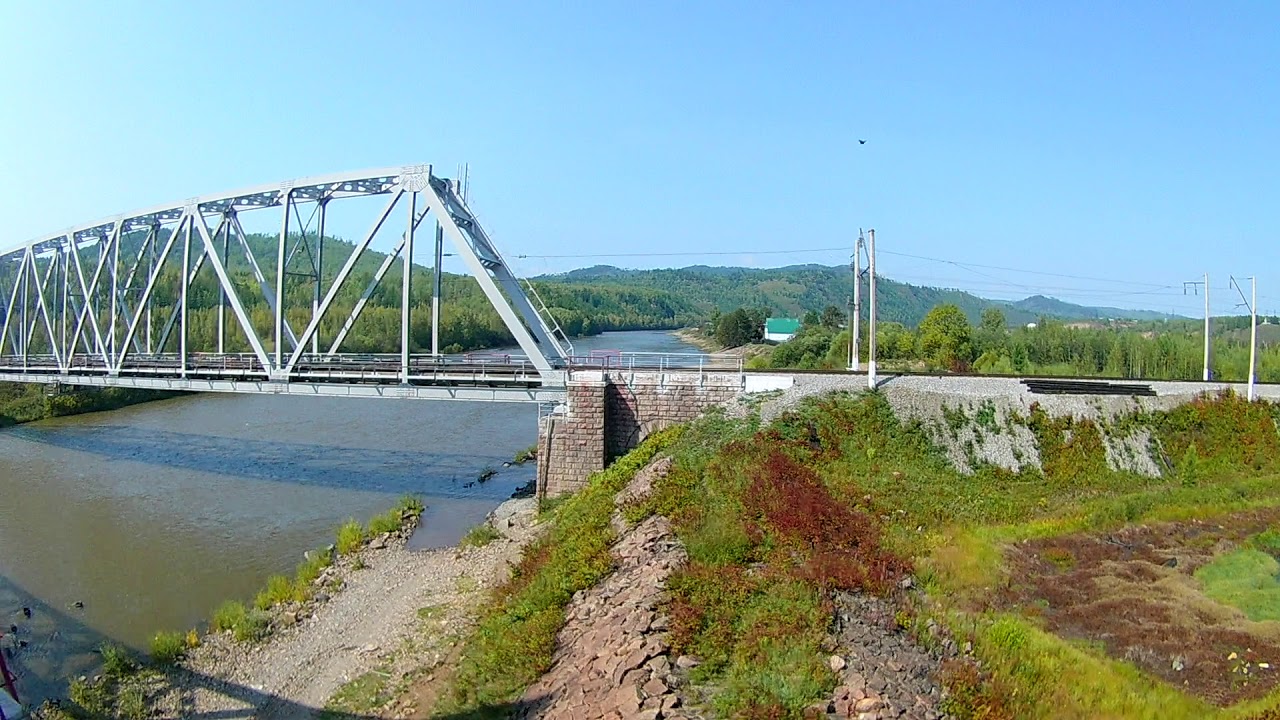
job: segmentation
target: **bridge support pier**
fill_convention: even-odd
[[[743,392],[743,378],[739,373],[657,372],[580,372],[573,372],[566,384],[566,400],[564,412],[542,417],[539,428],[537,489],[540,497],[553,497],[582,488],[592,474],[635,447],[651,433],[669,426],[693,420],[710,407],[725,403]]]

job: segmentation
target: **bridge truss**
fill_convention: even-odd
[[[420,165],[308,178],[158,206],[70,228],[0,254],[0,302],[4,312],[0,335],[0,380],[167,389],[298,394],[543,401],[561,398],[571,349],[540,299],[536,306],[461,196],[458,181],[435,176],[430,165]],[[520,348],[521,354],[480,356],[442,353],[440,347],[441,265],[446,237]],[[399,354],[345,353],[344,343],[399,258],[400,262]],[[415,347],[411,339],[413,254],[422,223],[430,218],[435,222],[430,347]],[[336,271],[326,264],[326,218],[337,203],[376,196],[386,200]],[[239,219],[246,213],[273,210],[281,218],[272,261],[256,254]],[[369,278],[369,247],[382,228],[394,228],[398,218],[404,230]],[[216,307],[215,341],[201,344],[192,337],[193,310],[201,305]],[[358,278],[365,286],[362,294],[341,291]]]

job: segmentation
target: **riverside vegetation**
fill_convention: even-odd
[[[54,417],[117,409],[135,404],[177,396],[181,393],[123,388],[79,389],[75,390],[61,389],[55,393],[48,392],[46,386],[38,384],[0,382],[0,427],[4,427]]]
[[[609,548],[621,531],[609,521],[619,489],[655,456],[671,456],[671,466],[647,498],[623,507],[631,526],[657,514],[670,520],[689,558],[668,582],[672,651],[696,658],[682,715],[760,718],[826,717],[843,681],[831,653],[833,615],[839,596],[876,597],[896,608],[889,629],[924,648],[943,648],[933,675],[945,689],[941,709],[954,718],[1274,718],[1280,711],[1280,633],[1274,616],[1280,511],[1280,407],[1227,394],[1201,397],[1173,410],[1125,413],[1108,419],[1052,418],[1040,410],[998,419],[985,411],[949,410],[947,423],[995,432],[1016,424],[1035,437],[1040,459],[1016,472],[977,461],[967,474],[951,465],[925,422],[897,417],[881,392],[813,398],[768,425],[715,412],[686,427],[664,430],[590,480],[582,492],[544,507],[546,533],[526,549],[510,580],[493,592],[463,650],[458,669],[435,712],[441,717],[504,717],[525,687],[547,671],[570,597],[606,578],[612,568]],[[1161,465],[1154,475],[1116,468],[1107,455],[1105,436],[1148,432]]]
[[[238,643],[263,641],[284,621],[295,617],[290,608],[302,608],[342,589],[342,578],[331,569],[336,563],[366,546],[377,547],[388,534],[411,532],[425,508],[417,498],[405,495],[392,509],[371,518],[367,527],[352,519],[339,528],[336,543],[327,548],[308,552],[292,576],[277,575],[270,577],[250,604],[235,600],[224,601],[214,612],[208,626],[209,634],[226,633]],[[48,720],[113,717],[140,720],[153,715],[155,698],[173,683],[180,664],[189,652],[201,646],[204,639],[197,628],[185,632],[159,631],[151,638],[149,658],[145,660],[118,643],[106,642],[99,649],[102,659],[101,673],[93,678],[83,677],[72,680],[68,690],[69,703],[47,703],[36,711],[39,716]],[[349,566],[352,571],[360,568],[357,557]]]

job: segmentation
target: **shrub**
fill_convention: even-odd
[[[456,712],[508,701],[550,666],[556,634],[564,623],[564,610],[574,592],[594,585],[613,568],[609,550],[615,536],[609,522],[617,492],[650,460],[679,437],[681,428],[671,428],[652,434],[640,446],[590,478],[586,487],[563,502],[554,512],[547,536],[527,548],[508,586],[498,588],[465,647],[455,675],[452,692],[438,704],[437,712]]]
[[[162,665],[171,665],[176,663],[184,656],[188,646],[187,638],[183,633],[175,631],[162,631],[156,633],[153,637],[150,644],[150,653],[153,661]]]
[[[255,596],[254,607],[260,610],[267,610],[276,605],[286,603],[296,599],[298,594],[294,584],[290,579],[282,575],[273,575],[268,580],[266,587]]]
[[[487,523],[483,523],[471,528],[460,541],[460,545],[471,547],[483,547],[502,537],[501,533]]]
[[[298,599],[304,599],[310,595],[309,589],[316,579],[318,579],[324,569],[332,564],[332,556],[328,551],[318,550],[312,552],[297,568],[295,574],[295,583],[299,592],[304,596]]]
[[[137,669],[136,661],[128,649],[122,645],[109,641],[102,644],[99,649],[103,662],[103,671],[106,676],[118,678],[126,675]]]
[[[72,702],[79,706],[91,717],[111,717],[111,698],[109,690],[103,682],[90,682],[76,677],[69,686],[69,696]]]
[[[391,533],[400,529],[402,523],[400,510],[394,508],[384,513],[374,516],[369,523],[369,535],[379,535],[385,533]]]
[[[269,634],[270,626],[270,615],[262,610],[255,609],[246,613],[241,622],[234,627],[234,637],[237,642],[249,642],[261,640]]]
[[[233,630],[242,625],[247,613],[245,605],[239,601],[229,600],[224,602],[215,610],[212,621],[212,629],[216,632]]]
[[[339,554],[346,555],[358,550],[363,544],[366,538],[365,531],[359,522],[354,519],[350,519],[340,527],[337,536],[336,549]]]

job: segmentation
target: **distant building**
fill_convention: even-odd
[[[791,340],[797,333],[801,326],[801,321],[793,318],[767,318],[765,322],[763,339],[767,342],[785,342]]]

